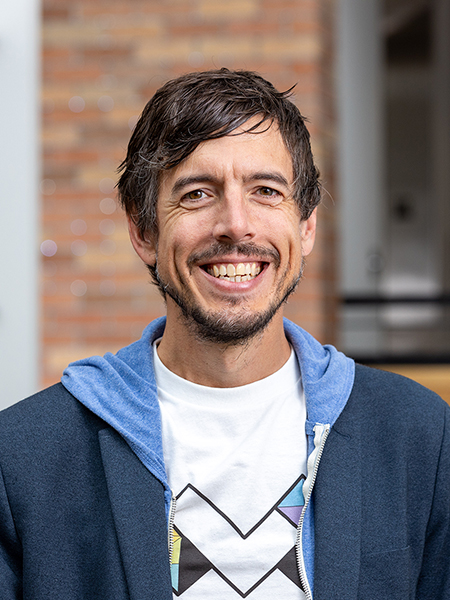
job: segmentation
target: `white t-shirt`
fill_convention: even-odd
[[[296,527],[303,503],[302,488],[306,473],[307,451],[305,429],[306,410],[299,367],[293,350],[287,363],[273,375],[245,386],[230,388],[212,388],[192,383],[176,375],[165,367],[159,358],[154,344],[154,363],[162,418],[163,448],[169,484],[176,499],[176,507],[173,537],[174,545],[171,569],[174,598],[180,597],[184,600],[228,600],[242,598],[253,600],[297,600],[305,598],[301,589],[295,561]]]

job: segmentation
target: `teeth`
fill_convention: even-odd
[[[226,265],[222,264],[209,266],[207,270],[209,274],[217,278],[224,279],[235,282],[242,282],[250,280],[257,276],[261,271],[261,267],[255,263],[240,263],[236,265],[230,263]]]
[[[236,270],[233,264],[228,264],[226,269],[226,273],[228,276],[229,277],[234,277],[236,274]]]

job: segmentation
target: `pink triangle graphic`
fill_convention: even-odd
[[[298,524],[301,514],[303,507],[304,506],[291,506],[293,507],[288,506],[280,507],[279,505],[278,510],[279,510],[284,514],[296,525]]]

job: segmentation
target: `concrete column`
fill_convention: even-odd
[[[336,69],[338,106],[338,141],[337,145],[339,202],[338,206],[339,224],[339,245],[340,289],[342,296],[365,296],[377,294],[383,263],[383,248],[385,179],[383,159],[384,146],[383,83],[383,39],[381,31],[381,0],[338,0],[337,9],[336,47],[337,61]],[[379,323],[378,308],[371,306],[350,306],[343,307],[341,318],[341,330],[340,343],[347,352],[362,355],[379,354],[383,349],[383,336]]]
[[[441,262],[440,269],[442,276],[443,288],[447,294],[450,290],[450,150],[450,8],[450,0],[435,0],[434,20],[433,25],[434,51],[434,73],[433,118],[433,186],[438,206],[438,217],[436,225],[436,235],[439,240],[439,255]]]
[[[373,293],[377,290],[378,274],[380,263],[379,257],[383,247],[383,210],[385,187],[383,161],[384,139],[383,98],[383,67],[382,38],[380,27],[380,0],[338,0],[337,43],[338,134],[339,190],[341,291],[344,295]]]
[[[0,170],[0,201],[1,205],[0,238],[0,409],[36,391],[38,384],[38,295],[37,291],[38,271],[38,181],[39,165],[38,156],[39,106],[40,0],[16,0],[5,3],[2,7],[0,23],[0,78],[2,89],[0,96]]]

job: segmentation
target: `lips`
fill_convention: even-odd
[[[261,264],[253,262],[251,263],[241,263],[236,264],[232,263],[218,263],[210,264],[205,266],[206,271],[212,276],[216,278],[223,279],[234,282],[244,282],[255,278],[261,271]]]

